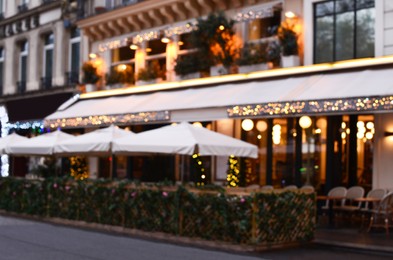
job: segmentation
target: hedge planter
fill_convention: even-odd
[[[223,189],[205,190],[187,189],[182,186],[142,185],[125,181],[117,182],[112,182],[108,180],[99,180],[75,181],[63,178],[47,179],[42,181],[10,178],[2,178],[0,182],[0,209],[8,211],[44,217],[69,219],[116,226],[154,232],[163,232],[180,236],[201,238],[207,240],[262,246],[280,245],[309,241],[313,238],[315,227],[316,206],[315,193],[286,192],[252,193],[227,191]]]
[[[160,83],[163,81],[161,78],[156,78],[158,79],[146,80],[137,80],[135,84],[135,85],[140,86],[144,85],[148,85]]]
[[[193,72],[195,73],[191,73],[184,75],[177,75],[176,77],[176,81],[184,80],[195,79],[201,78],[202,76],[200,72]]]

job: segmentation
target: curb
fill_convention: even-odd
[[[198,238],[179,236],[167,233],[159,232],[150,232],[116,226],[94,223],[90,223],[83,221],[72,220],[56,218],[41,217],[4,211],[5,210],[0,210],[0,216],[12,217],[40,222],[62,226],[77,228],[92,231],[127,236],[134,238],[160,242],[169,243],[177,245],[196,247],[209,250],[217,250],[225,252],[230,252],[238,254],[250,254],[264,251],[298,247],[303,245],[307,245],[310,243],[291,243],[283,244],[261,245],[256,245],[234,244],[226,242],[205,240]]]
[[[322,239],[314,239],[313,244],[317,245],[334,247],[339,248],[343,248],[357,250],[362,251],[373,252],[383,254],[393,254],[393,247],[387,246],[371,245],[367,244],[355,243],[339,241],[334,241]]]

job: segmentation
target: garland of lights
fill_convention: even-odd
[[[228,160],[227,180],[227,186],[230,187],[235,187],[239,186],[240,180],[240,164],[239,160],[235,157],[234,156],[230,156]]]
[[[228,117],[233,118],[240,117],[265,116],[299,114],[337,113],[338,112],[357,112],[380,111],[393,110],[393,96],[384,96],[382,97],[360,97],[341,99],[335,99],[311,101],[275,102],[277,103],[266,103],[247,105],[239,105],[227,108]]]
[[[7,136],[9,132],[9,128],[7,126],[9,119],[8,114],[5,107],[4,106],[0,106],[0,112],[1,132],[1,137],[3,137]],[[8,155],[2,155],[1,158],[1,175],[2,177],[6,177],[9,176],[9,159]]]
[[[256,11],[254,11],[240,12],[235,15],[233,19],[238,22],[242,22],[247,21],[264,18],[271,17],[273,16],[273,8],[271,7]]]
[[[88,169],[86,159],[85,157],[77,156],[73,156],[75,157],[70,157],[70,175],[76,180],[83,180],[88,178],[89,177],[88,173]]]
[[[200,175],[196,183],[198,187],[199,186],[204,186],[206,183],[206,172],[202,162],[201,158],[199,154],[193,154],[192,157],[195,163],[195,167],[198,171]]]
[[[145,112],[125,114],[115,115],[109,115],[91,116],[71,118],[45,120],[44,123],[45,127],[52,128],[50,129],[69,127],[67,128],[77,127],[100,126],[114,124],[123,124],[147,122],[166,122],[170,120],[170,115],[169,111],[159,111],[157,112]]]

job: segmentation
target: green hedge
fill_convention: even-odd
[[[147,231],[155,231],[190,237],[196,237],[210,240],[259,245],[298,242],[311,240],[314,234],[316,209],[315,202],[315,195],[295,192],[269,193],[242,193],[242,195],[230,194],[224,191],[190,190],[182,186],[170,186],[154,185],[146,186],[128,182],[112,182],[107,180],[87,181],[75,181],[68,179],[46,179],[42,181],[10,178],[2,178],[0,182],[0,208],[7,211],[46,217],[54,217],[119,226]]]

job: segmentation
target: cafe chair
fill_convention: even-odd
[[[347,192],[347,189],[344,187],[338,186],[340,187],[335,187],[330,190],[327,195],[329,197],[345,197]],[[327,199],[325,205],[320,208],[323,210],[329,210],[329,207],[330,201],[331,200]],[[340,204],[341,204],[345,201],[342,200]]]
[[[389,235],[389,229],[391,226],[391,222],[393,218],[393,192],[390,192],[384,196],[378,206],[377,209],[372,210],[372,214],[370,218],[370,222],[368,230],[368,233],[373,227],[378,228],[376,227],[381,227],[385,228],[386,234],[387,235]]]
[[[363,198],[365,192],[363,187],[359,186],[353,186],[348,189],[343,202],[342,205],[335,206],[333,207],[335,210],[339,210],[351,212],[355,211],[360,210],[361,204],[361,202],[356,202],[355,200],[359,198]]]
[[[266,185],[262,186],[261,190],[266,191],[270,191],[274,190],[274,187],[271,185]]]
[[[386,194],[386,190],[384,189],[371,189],[367,194],[366,198],[371,198],[382,199]],[[363,212],[367,212],[371,210],[376,208],[376,206],[375,205],[379,203],[375,203],[365,202],[363,207],[361,207],[361,211]]]
[[[309,185],[306,185],[302,186],[299,190],[302,192],[311,193],[315,192],[315,188],[313,186]]]
[[[282,189],[285,191],[297,191],[298,189],[299,188],[295,185],[290,185],[286,186]]]

